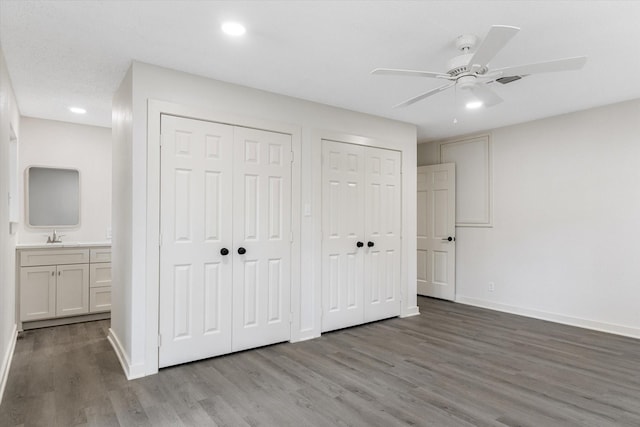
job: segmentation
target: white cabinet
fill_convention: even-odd
[[[110,297],[111,283],[110,262],[91,262],[92,259],[110,261],[110,248],[43,248],[41,249],[19,249],[18,257],[19,283],[18,288],[20,305],[19,310],[19,318],[21,322],[27,322],[76,316],[97,312],[110,311]]]
[[[322,295],[323,305],[322,328],[323,332],[400,315],[401,235],[401,153],[397,151],[331,141],[323,141],[322,244]]]

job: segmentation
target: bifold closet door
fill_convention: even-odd
[[[291,135],[162,115],[161,180],[160,315],[160,336],[159,366],[163,367],[288,340],[290,336],[291,159]]]
[[[323,304],[322,331],[328,331],[400,315],[401,217],[401,152],[323,140],[322,237],[322,286]]]
[[[323,168],[322,209],[322,297],[323,303],[322,332],[363,323],[364,317],[364,254],[365,250],[364,221],[365,212],[364,197],[364,147],[357,145],[323,140],[322,158]]]
[[[290,289],[291,207],[291,136],[272,132],[236,127],[234,139],[234,226],[233,351],[290,340]]]
[[[365,197],[365,221],[366,251],[364,275],[365,320],[366,322],[400,315],[401,239],[401,152],[367,147],[365,169],[366,178]]]
[[[161,121],[162,146],[161,151],[161,222],[159,326],[162,340],[159,355],[159,366],[163,367],[231,352],[232,347],[232,255],[222,255],[223,249],[232,250],[232,191],[233,127],[209,122],[163,115]]]

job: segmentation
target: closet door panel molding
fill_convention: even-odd
[[[231,352],[231,260],[221,254],[222,248],[231,248],[232,162],[233,127],[204,121],[168,116],[162,117],[161,184],[161,222],[160,281],[160,331],[162,339],[159,363],[162,367]]]
[[[233,231],[234,237],[233,318],[233,351],[290,340],[291,309],[290,294],[291,234],[291,135],[239,127],[234,130],[234,214]],[[240,248],[246,251],[242,254],[238,252]]]

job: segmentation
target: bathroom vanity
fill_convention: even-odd
[[[18,245],[16,257],[17,298],[20,330],[100,319],[109,318],[111,306],[111,248],[108,242],[80,243],[32,244]]]

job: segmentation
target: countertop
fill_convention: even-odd
[[[16,249],[39,249],[62,248],[67,248],[90,247],[98,247],[111,246],[111,241],[84,242],[64,242],[59,243],[21,243],[16,245]]]

